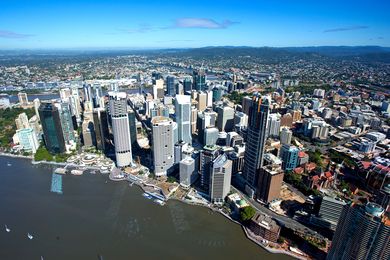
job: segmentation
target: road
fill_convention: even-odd
[[[248,196],[237,189],[235,187],[231,186],[231,190],[238,193],[239,194],[254,208],[258,211],[262,213],[270,216],[276,220],[281,225],[286,227],[297,231],[301,231],[312,236],[314,236],[321,239],[325,239],[325,237],[324,237],[315,231],[302,224],[295,220],[288,217],[277,214],[251,198],[248,197]]]

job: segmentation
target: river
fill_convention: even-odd
[[[76,259],[103,259],[107,260],[118,259],[233,259],[292,259],[287,256],[269,253],[247,239],[240,226],[234,224],[219,214],[202,207],[192,206],[176,201],[169,201],[164,207],[142,197],[140,188],[134,186],[130,187],[127,182],[110,182],[107,175],[87,174],[81,176],[63,175],[63,194],[50,193],[52,166],[33,165],[27,159],[0,157],[0,259],[42,259]],[[27,237],[28,231],[35,237],[31,241]],[[4,228],[5,223],[12,231],[7,233]]]

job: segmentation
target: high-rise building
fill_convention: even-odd
[[[175,102],[175,106],[176,122],[178,126],[178,137],[179,141],[183,141],[187,143],[192,144],[191,123],[191,97],[188,95],[176,95]]]
[[[27,116],[26,113],[22,113],[18,115],[15,120],[16,128],[19,129],[29,128],[29,121]]]
[[[174,145],[173,126],[173,122],[171,119],[164,117],[156,117],[151,120],[152,128],[152,139],[154,170],[156,176],[160,176],[167,175],[174,163]]]
[[[130,130],[130,134],[132,146],[133,148],[137,141],[137,134],[136,121],[135,112],[131,109],[129,109],[128,112],[129,124]],[[162,115],[167,117],[169,116],[169,112],[167,116],[163,113],[165,115]]]
[[[382,207],[374,203],[369,203],[364,206],[360,205],[344,206],[337,225],[336,231],[333,238],[331,247],[327,257],[328,260],[343,259],[390,259],[390,226],[389,219],[383,216],[384,211]]]
[[[58,108],[59,116],[60,114],[61,125],[65,142],[66,144],[71,146],[75,146],[76,142],[76,137],[74,131],[74,127],[70,109],[70,107],[69,103],[65,102],[55,102],[54,105]]]
[[[211,108],[209,108],[202,112],[198,112],[197,122],[198,134],[198,141],[202,143],[204,143],[204,130],[207,128],[216,126],[217,114],[218,113],[214,112]]]
[[[291,128],[293,124],[293,118],[291,114],[289,113],[284,114],[281,118],[281,126],[286,126]]]
[[[343,209],[346,204],[343,200],[336,198],[335,198],[328,196],[324,196],[322,199],[320,208],[318,216],[311,216],[310,221],[312,223],[319,226],[324,228],[328,228],[332,230],[335,230],[337,225]]]
[[[176,92],[176,89],[175,84],[176,78],[173,76],[167,76],[166,78],[167,94],[167,95],[171,96],[175,96]]]
[[[127,96],[125,92],[109,92],[109,109],[111,118],[112,130],[114,138],[116,160],[117,166],[120,167],[128,166],[132,164],[132,152],[131,147],[130,126],[128,117],[127,102]]]
[[[219,132],[217,128],[213,127],[207,127],[209,128],[204,129],[203,134],[203,145],[211,145],[211,146],[216,144],[219,136]]]
[[[95,130],[96,146],[97,149],[106,152],[108,151],[110,145],[109,134],[109,130],[107,114],[106,110],[101,108],[97,108],[93,110],[93,118]]]
[[[257,189],[257,199],[259,199],[266,203],[268,203],[276,199],[280,198],[280,194],[281,186],[283,181],[284,173],[280,166],[281,165],[272,164],[261,167],[259,170],[259,173]]]
[[[245,160],[243,174],[244,177],[248,186],[253,190],[256,188],[258,179],[258,170],[263,164],[263,158],[265,146],[267,135],[267,127],[269,108],[270,103],[268,97],[262,97],[257,94],[252,97],[252,102],[249,113],[249,117],[247,133],[247,140],[245,154]]]
[[[302,112],[299,110],[293,110],[292,113],[292,122],[294,123],[301,120]]]
[[[65,141],[62,129],[61,123],[60,114],[57,107],[50,102],[42,102],[38,110],[40,116],[44,137],[45,145],[48,151],[52,153],[62,153],[66,151],[65,145]]]
[[[196,133],[197,129],[197,121],[198,111],[196,107],[194,105],[191,109],[191,133],[194,134]]]
[[[244,98],[243,96],[242,103],[242,112],[249,116],[249,115],[251,108],[252,104],[252,100],[251,97],[247,96],[245,96]]]
[[[283,162],[282,165],[283,170],[290,171],[296,168],[298,164],[298,155],[299,151],[297,147],[292,145],[283,144],[281,148],[280,155],[281,158]]]
[[[23,92],[19,92],[18,94],[18,98],[20,106],[27,106],[29,102],[28,99],[27,93]]]
[[[209,194],[211,202],[219,204],[223,203],[225,198],[230,191],[231,178],[232,168],[232,162],[228,158],[226,154],[221,154],[216,158],[212,161],[211,165]]]
[[[35,114],[38,118],[38,120],[40,120],[39,116],[39,112],[38,110],[40,106],[41,103],[39,99],[37,98],[36,97],[33,101],[34,108],[35,112]]]
[[[282,145],[285,144],[289,145],[290,143],[291,145],[292,136],[292,132],[289,128],[285,127],[283,127],[280,133],[280,141]]]
[[[204,70],[202,69],[198,70],[194,70],[193,73],[193,89],[199,91],[206,90],[206,75]]]
[[[204,92],[199,92],[197,96],[197,107],[199,111],[204,111],[206,109],[207,105],[207,94]]]
[[[191,78],[187,77],[185,78],[184,78],[183,82],[183,86],[185,94],[189,94],[187,93],[191,92],[192,88],[192,83]]]
[[[93,113],[91,112],[85,112],[84,115],[84,120],[82,124],[82,130],[83,142],[84,146],[89,147],[96,146],[97,144],[96,139],[95,128],[93,118]]]
[[[217,126],[220,132],[221,131],[228,132],[233,131],[234,127],[234,109],[228,106],[219,106],[221,107],[217,107],[217,111],[218,117],[217,122]]]
[[[211,169],[211,165],[213,160],[218,157],[221,152],[221,150],[219,146],[205,146],[204,147],[200,155],[200,185],[203,190],[208,194],[209,188]]]
[[[179,164],[180,184],[181,185],[186,188],[190,187],[196,180],[198,176],[195,165],[195,161],[193,158],[189,157],[185,157],[185,158],[181,160]]]
[[[22,146],[24,151],[28,151],[33,153],[34,155],[39,146],[39,144],[35,131],[31,128],[24,128],[16,131],[16,133],[18,136],[20,143]]]
[[[271,113],[273,114],[269,114],[268,123],[268,136],[271,137],[279,137],[280,131],[280,127],[281,123],[280,121],[281,117],[280,114],[276,113]]]

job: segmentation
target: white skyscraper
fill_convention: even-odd
[[[280,140],[281,144],[291,144],[292,135],[292,131],[288,128],[287,127],[283,127],[280,134]]]
[[[128,116],[127,109],[127,94],[124,92],[109,92],[109,109],[112,121],[112,128],[114,140],[116,159],[117,166],[120,167],[127,166],[132,164],[132,155],[131,146],[130,129]]]
[[[173,124],[174,122],[170,119],[165,117],[157,116],[152,119],[151,124],[152,122],[153,154],[154,170],[156,176],[160,176],[167,175],[167,171],[173,166],[174,162],[174,137]]]
[[[191,97],[188,95],[176,95],[175,100],[175,107],[176,121],[178,125],[178,137],[179,141],[183,141],[187,143],[192,144],[191,125]]]
[[[268,121],[268,136],[271,137],[278,137],[279,135],[280,130],[280,126],[281,122],[280,121],[281,117],[280,114],[276,113],[272,114],[269,114]]]

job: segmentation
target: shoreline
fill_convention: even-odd
[[[252,237],[245,226],[239,222],[235,220],[221,210],[203,204],[197,203],[192,203],[186,200],[176,198],[172,198],[166,197],[166,201],[172,200],[184,203],[191,206],[197,206],[205,208],[211,210],[220,214],[233,223],[237,225],[240,225],[247,239],[259,246],[263,249],[270,253],[277,254],[284,254],[293,257],[297,259],[308,259],[303,256],[299,256],[289,251],[271,248],[264,245]],[[30,159],[32,165],[38,165],[42,164],[58,166],[65,166],[69,163],[64,163],[48,161],[34,161],[33,156],[28,156],[18,155],[6,153],[0,153],[0,156],[23,159]],[[135,184],[142,192],[146,192],[146,189],[143,188],[149,184],[141,182],[137,181],[131,181],[127,178],[123,179],[112,179],[109,174],[109,180],[114,182],[125,181],[129,183],[129,186],[133,186]]]

